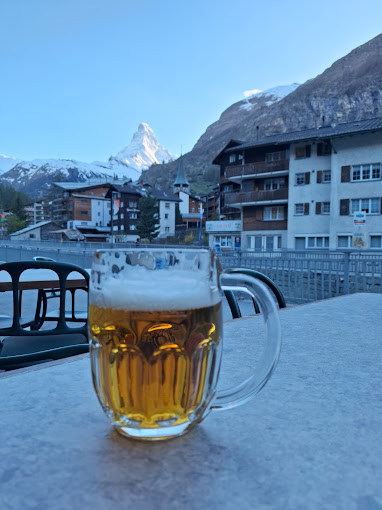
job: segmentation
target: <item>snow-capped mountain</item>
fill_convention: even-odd
[[[31,194],[41,191],[53,181],[59,179],[74,182],[82,182],[92,179],[105,179],[109,178],[128,179],[136,181],[140,178],[142,171],[148,168],[153,164],[172,161],[173,157],[167,150],[160,146],[152,129],[146,123],[141,123],[133,137],[131,143],[115,156],[110,157],[106,163],[97,161],[90,164],[74,160],[52,159],[38,159],[31,161],[21,161],[5,156],[0,156],[0,167],[4,172],[0,178],[1,182],[11,185],[17,190],[21,190]]]
[[[154,131],[145,123],[141,123],[138,128],[138,130],[133,136],[131,143],[115,155],[110,158],[108,162],[118,162],[141,171],[148,168],[153,164],[171,162],[174,158],[174,156],[160,145],[157,140]]]

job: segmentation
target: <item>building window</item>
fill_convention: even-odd
[[[165,204],[165,208],[170,208],[170,203],[166,202]]]
[[[263,220],[265,221],[280,220],[284,220],[285,217],[284,212],[284,206],[274,206],[270,207],[264,207],[264,211]]]
[[[220,245],[221,248],[230,249],[232,249],[232,237],[230,236],[215,236],[215,244],[216,244]]]
[[[311,154],[311,146],[309,145],[307,145],[305,146],[296,147],[295,150],[295,155],[296,159],[308,158]]]
[[[166,212],[165,217],[165,219],[168,219],[169,216]]]
[[[337,238],[337,242],[338,248],[350,248],[351,246],[352,236],[350,235],[339,235]]]
[[[298,203],[296,204],[295,205],[295,215],[304,215],[304,203]]]
[[[84,210],[80,211],[80,215],[83,216],[87,216],[88,215],[88,211],[82,211]]]
[[[330,202],[322,202],[321,205],[321,214],[330,214]]]
[[[101,214],[102,213],[98,212],[98,216],[101,216]]]
[[[317,143],[317,156],[331,155],[331,145],[330,140],[325,140],[322,142]]]
[[[129,201],[129,208],[136,208],[137,206],[137,202],[135,201]]]
[[[85,199],[81,199],[81,204],[87,204],[87,200]]]
[[[241,161],[243,160],[243,154],[238,154],[238,160]]]
[[[229,163],[234,163],[236,160],[236,155],[233,154],[229,156]]]
[[[285,178],[277,178],[273,179],[265,179],[264,182],[264,190],[274,190],[279,189],[285,186]]]
[[[287,159],[287,151],[283,150],[285,151],[278,151],[267,153],[265,155],[265,161],[268,162],[277,161]]]
[[[295,177],[295,184],[298,185],[304,185],[305,183],[305,173],[297,173]]]
[[[329,248],[329,237],[327,236],[309,236],[307,245],[309,249],[319,248],[317,249],[325,248]]]
[[[32,239],[36,237],[36,235],[34,234],[30,234],[29,237],[30,238]]]
[[[380,214],[380,198],[368,198],[364,199],[351,199],[351,215],[359,211],[363,211],[367,214]]]
[[[129,226],[129,230],[136,230],[136,226],[132,224]]]
[[[382,235],[371,235],[370,238],[370,248],[381,249],[382,247]]]
[[[129,214],[129,218],[132,219],[137,219],[137,213],[134,212],[130,212]]]
[[[170,230],[171,229],[167,226],[166,228],[165,226],[165,232],[169,232]]]
[[[377,180],[381,180],[381,166],[378,162],[378,164],[370,164],[358,165],[352,166],[351,174],[351,178],[352,182],[364,181]]]
[[[330,183],[331,181],[331,170],[323,170],[322,173],[322,183]]]

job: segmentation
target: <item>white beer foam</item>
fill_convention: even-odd
[[[177,310],[196,309],[216,305],[221,299],[219,287],[213,287],[206,275],[191,271],[171,269],[149,270],[144,267],[136,266],[118,274],[110,275],[101,282],[98,290],[91,283],[89,295],[89,304],[104,308],[111,308],[120,310],[143,311]]]

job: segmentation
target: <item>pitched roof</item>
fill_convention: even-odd
[[[73,190],[81,189],[94,188],[101,187],[110,186],[111,182],[103,181],[105,182],[92,184],[85,182],[54,182],[55,186],[63,189],[68,191]]]
[[[378,131],[382,131],[382,117],[359,121],[357,121],[328,126],[278,134],[265,137],[261,139],[239,145],[233,148],[226,149],[227,152],[231,152],[240,149],[269,145],[288,143],[316,139],[322,139],[369,132]]]
[[[51,223],[59,226],[59,225],[51,220],[47,220],[47,221],[40,222],[36,224],[25,227],[25,228],[11,234],[10,235],[10,236],[25,233],[44,226]]]
[[[158,200],[174,201],[178,202],[179,198],[171,192],[147,185],[146,187],[133,184],[129,183],[124,185],[112,185],[110,189],[106,195],[106,197],[110,197],[111,190],[114,190],[122,193],[137,194],[135,195],[146,196],[150,192],[152,196]]]

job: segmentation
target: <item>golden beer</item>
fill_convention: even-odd
[[[221,301],[217,303],[207,307],[185,310],[155,311],[136,311],[103,307],[91,304],[89,310],[89,327],[91,338],[91,352],[93,383],[98,397],[105,412],[123,434],[123,427],[130,429],[152,429],[190,423],[195,423],[201,420],[215,392],[221,356]]]

